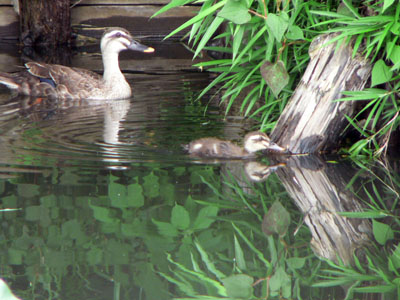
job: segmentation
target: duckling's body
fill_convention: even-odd
[[[244,141],[244,146],[243,148],[231,142],[210,137],[208,138],[203,138],[193,141],[186,146],[188,153],[193,156],[220,158],[250,158],[255,157],[257,151],[261,151],[263,150],[272,152],[285,153],[287,150],[270,141],[269,137],[264,133],[257,131],[246,134]]]
[[[29,62],[25,64],[26,69],[21,72],[12,74],[0,72],[0,83],[21,94],[33,96],[47,96],[47,97],[68,99],[72,98],[83,99],[121,99],[131,97],[131,89],[120,69],[118,60],[119,52],[126,50],[130,50],[144,52],[153,52],[154,49],[140,44],[133,40],[128,31],[122,28],[114,27],[105,31],[101,40],[101,49],[104,68],[103,76],[89,70],[78,68],[73,68],[61,65],[33,62]]]

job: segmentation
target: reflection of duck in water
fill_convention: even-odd
[[[101,49],[104,68],[103,76],[88,70],[79,68],[75,68],[59,65],[34,62],[29,62],[25,64],[27,70],[21,72],[12,74],[6,73],[0,73],[0,82],[9,88],[17,91],[17,93],[34,96],[47,96],[55,98],[103,99],[114,99],[129,98],[131,95],[131,89],[119,67],[118,54],[124,50],[131,50],[143,52],[153,52],[154,49],[143,45],[133,40],[129,32],[122,28],[109,28],[104,33],[101,40]]]
[[[274,153],[287,153],[287,150],[272,142],[266,134],[258,131],[247,133],[244,139],[244,146],[243,148],[229,141],[226,141],[211,137],[207,138],[203,138],[193,141],[184,147],[191,156],[220,158],[250,158],[255,157],[255,153],[262,150]]]
[[[251,181],[256,182],[261,182],[267,179],[271,174],[275,172],[278,168],[286,166],[286,164],[285,163],[281,163],[273,165],[267,165],[254,161],[250,161],[245,164],[245,172],[247,176]]]

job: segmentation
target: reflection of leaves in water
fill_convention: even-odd
[[[193,227],[194,230],[199,230],[209,228],[214,221],[218,213],[218,207],[214,206],[207,206],[202,208],[201,208],[194,222]]]
[[[171,224],[176,228],[182,230],[184,230],[188,228],[190,224],[190,219],[188,211],[182,206],[177,204],[173,207],[171,215]]]
[[[143,185],[144,191],[146,196],[152,198],[158,197],[160,193],[159,177],[152,172],[148,175],[143,177],[144,182]]]
[[[253,279],[252,277],[245,274],[235,274],[237,275],[232,275],[223,279],[222,280],[223,283],[229,297],[236,298],[240,298],[247,299],[251,298],[251,297],[253,293],[253,289],[252,285],[253,283]]]
[[[281,266],[279,266],[273,275],[270,279],[269,283],[272,295],[273,294],[281,294],[282,297],[287,299],[291,297],[292,288],[292,284],[290,276],[286,273],[285,269]]]
[[[142,186],[140,184],[136,183],[129,184],[128,186],[115,182],[118,177],[110,176],[110,180],[108,192],[111,202],[111,206],[119,208],[140,207],[144,205],[144,198]],[[137,177],[135,181],[138,181]]]
[[[279,201],[275,201],[271,207],[265,215],[263,220],[262,227],[263,232],[267,235],[271,235],[276,232],[280,237],[285,235],[290,224],[290,219],[291,221],[290,215],[286,209],[282,205]]]

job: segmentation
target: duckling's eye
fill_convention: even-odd
[[[115,37],[119,38],[123,35],[119,32],[117,32],[115,35]]]

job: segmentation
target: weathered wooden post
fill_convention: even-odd
[[[70,0],[59,0],[55,1],[43,0],[19,0],[20,28],[21,42],[27,46],[36,46],[53,47],[59,45],[67,45],[71,43]]]
[[[286,161],[286,167],[279,168],[276,172],[286,190],[300,210],[304,215],[305,224],[309,227],[312,238],[310,242],[313,251],[320,257],[338,262],[338,257],[345,265],[351,265],[354,261],[354,251],[367,246],[370,242],[372,234],[372,225],[369,219],[347,218],[339,214],[343,212],[362,212],[364,207],[357,197],[347,186],[355,173],[349,164],[326,164],[318,155],[308,155],[306,156],[289,156]]]
[[[280,145],[287,148],[293,153],[316,153],[321,151],[334,149],[341,136],[342,131],[347,124],[346,115],[353,116],[355,105],[354,101],[336,102],[332,101],[341,98],[343,91],[353,91],[362,89],[370,76],[371,68],[369,61],[359,54],[352,57],[352,44],[345,41],[339,46],[335,43],[328,43],[336,34],[318,36],[310,45],[309,53],[311,60],[299,84],[271,134],[271,138]]]

